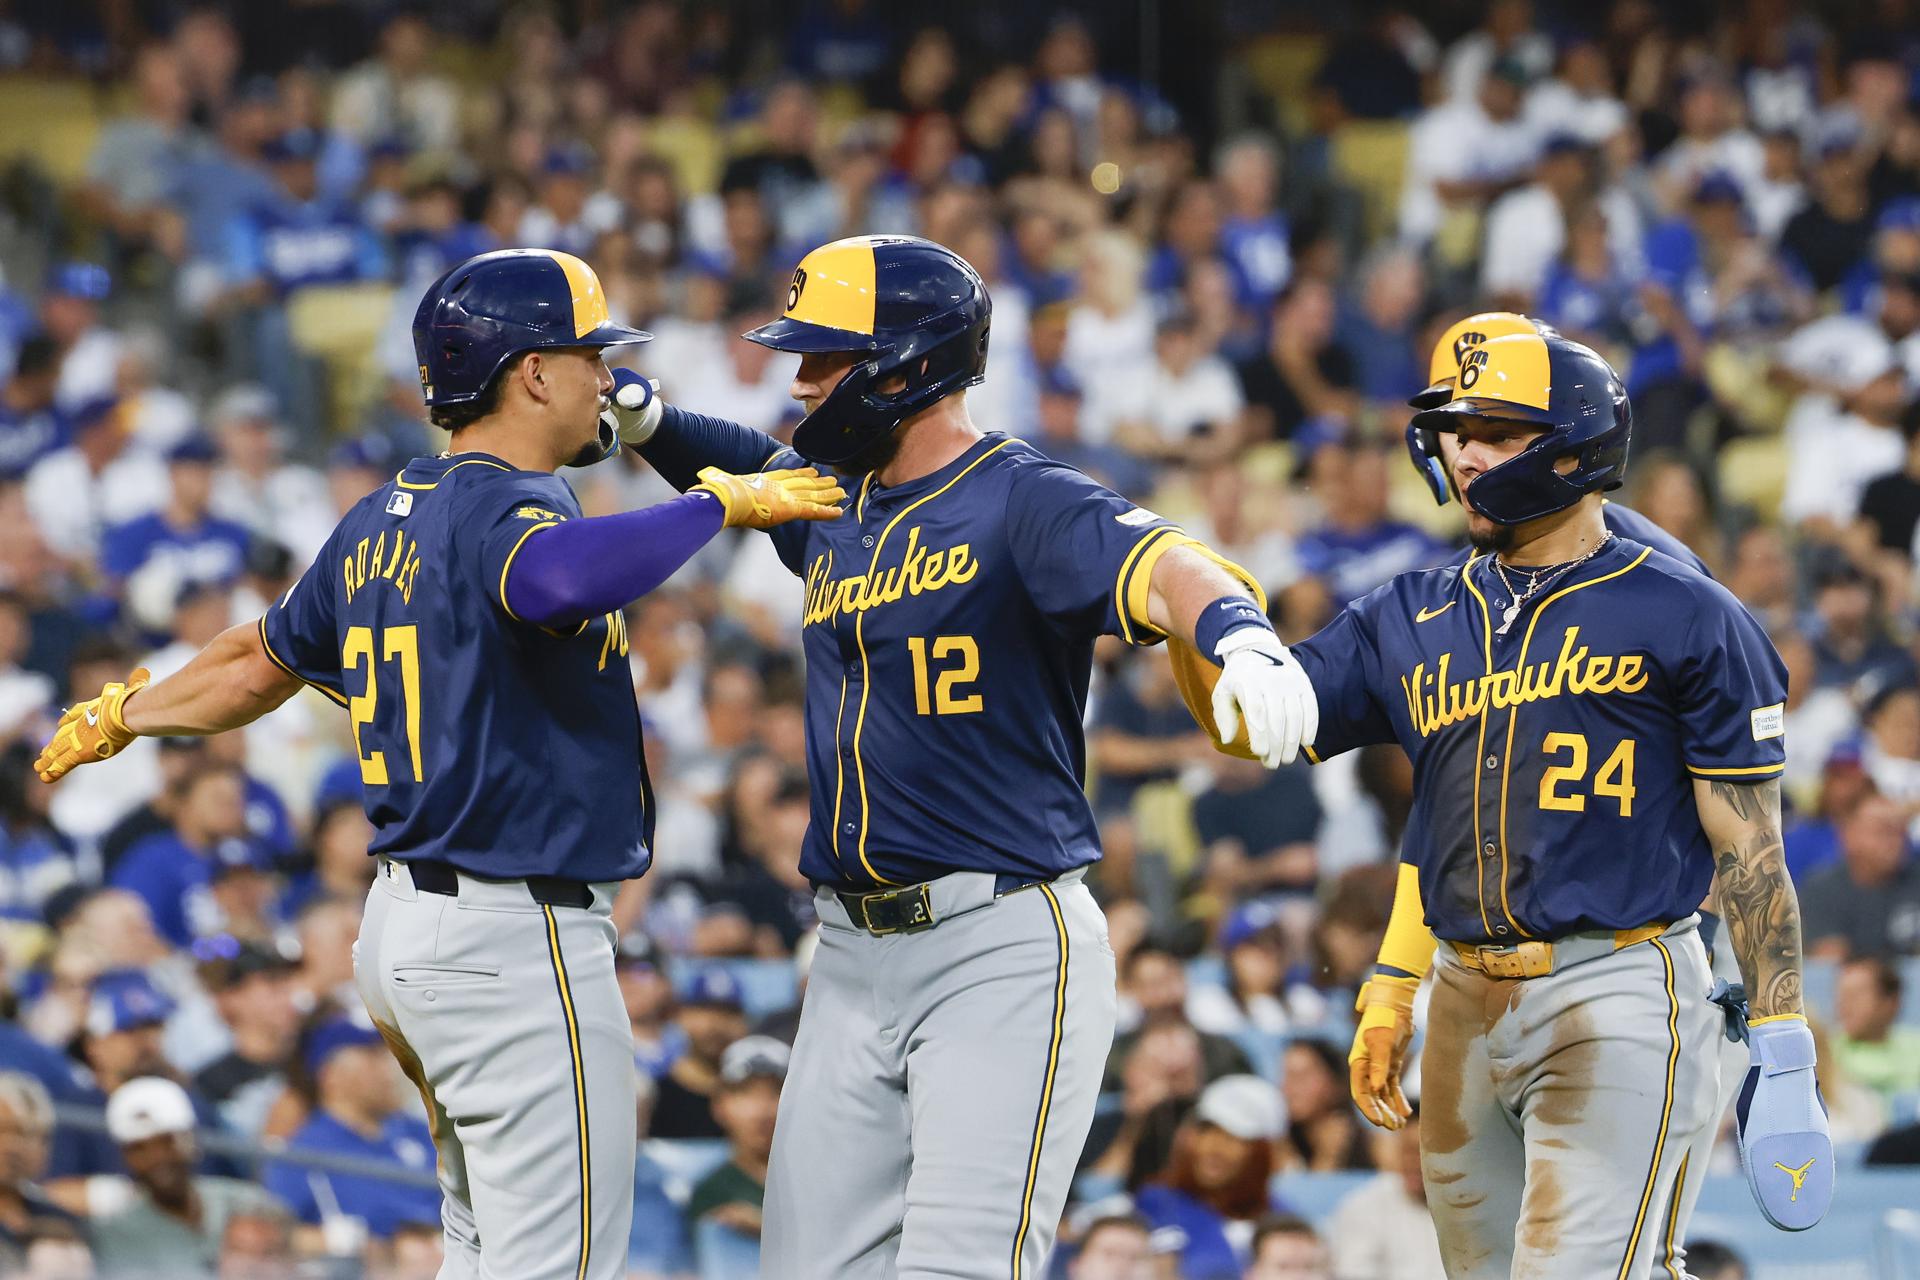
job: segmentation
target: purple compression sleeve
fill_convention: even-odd
[[[505,588],[511,611],[523,620],[547,627],[568,626],[620,608],[660,586],[723,527],[724,508],[710,493],[696,492],[641,510],[563,522],[527,540],[511,565]]]

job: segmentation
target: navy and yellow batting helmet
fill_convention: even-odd
[[[1447,403],[1462,369],[1482,358],[1476,353],[1489,339],[1525,333],[1555,334],[1555,329],[1515,312],[1482,312],[1467,317],[1450,326],[1437,340],[1429,358],[1429,385],[1408,399],[1407,404],[1416,411],[1429,409]],[[1437,433],[1408,424],[1406,442],[1412,462],[1433,493],[1437,504],[1445,506],[1449,498],[1450,485],[1440,453]]]
[[[793,272],[783,316],[744,335],[749,340],[783,352],[855,352],[865,356],[796,428],[792,445],[808,460],[829,465],[848,462],[889,436],[906,419],[955,391],[983,380],[992,305],[978,272],[950,249],[918,237],[878,235],[847,238],[813,249]],[[897,375],[905,380],[904,388],[887,394],[879,388]]]
[[[522,352],[545,348],[602,347],[650,341],[650,333],[611,322],[605,293],[591,266],[573,255],[545,249],[512,249],[486,253],[467,259],[441,276],[427,290],[415,314],[413,336],[424,398],[429,409],[471,402],[482,395],[507,360]]]
[[[1623,482],[1630,444],[1631,414],[1627,395],[1614,369],[1595,352],[1550,330],[1513,333],[1478,344],[1471,360],[1462,362],[1449,401],[1414,415],[1409,431],[1457,431],[1463,416],[1509,420],[1545,428],[1521,453],[1483,472],[1470,482],[1468,499],[1475,511],[1500,524],[1519,524],[1568,508],[1590,492],[1617,489]],[[1564,473],[1559,465],[1569,458],[1574,465]]]

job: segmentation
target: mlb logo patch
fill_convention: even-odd
[[[387,513],[404,517],[410,514],[413,499],[411,493],[396,490],[390,497],[385,509]]]

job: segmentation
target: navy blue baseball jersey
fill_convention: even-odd
[[[598,882],[635,877],[647,867],[652,814],[623,614],[609,613],[562,633],[514,618],[504,597],[508,567],[525,541],[581,512],[569,484],[553,474],[521,471],[487,455],[415,459],[391,482],[364,498],[343,518],[308,571],[260,620],[261,637],[272,660],[349,708],[368,815],[376,830],[371,850],[400,859],[438,858],[477,875],[506,879],[543,875]]]
[[[1293,649],[1317,690],[1321,715],[1314,759],[1372,743],[1399,742],[1413,762],[1415,799],[1402,858],[1418,867],[1428,923],[1443,940],[1500,944],[1594,929],[1624,929],[1683,918],[1698,907],[1714,869],[1691,786],[1694,778],[1756,781],[1778,776],[1784,765],[1785,668],[1762,629],[1723,586],[1640,543],[1618,537],[1522,608],[1504,635],[1497,631],[1509,597],[1489,559],[1401,576],[1348,608],[1322,631]]]
[[[815,883],[854,888],[917,882],[960,870],[986,871],[1024,882],[1053,877],[1100,857],[1099,836],[1086,794],[1083,720],[1095,638],[1108,633],[1136,645],[1166,638],[1146,620],[1150,576],[1161,554],[1196,541],[1168,522],[1016,439],[991,432],[948,465],[911,482],[884,488],[869,476],[852,491],[840,520],[790,523],[770,531],[783,562],[805,582],[806,719],[812,811],[800,868]],[[690,420],[704,424],[704,460],[737,472],[807,464],[757,432],[669,408],[668,438]],[[685,483],[692,462],[670,438],[644,452],[672,481]]]

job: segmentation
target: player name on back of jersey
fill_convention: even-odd
[[[1510,670],[1495,671],[1456,682],[1448,679],[1452,653],[1442,654],[1432,672],[1423,660],[1401,679],[1413,727],[1423,738],[1449,725],[1477,717],[1489,708],[1500,709],[1570,695],[1638,693],[1649,683],[1642,655],[1590,655],[1588,646],[1578,644],[1579,626],[1568,626],[1556,658]]]
[[[413,585],[421,563],[416,542],[410,542],[404,529],[391,530],[392,546],[388,546],[388,532],[383,531],[376,540],[370,537],[361,538],[351,554],[344,558],[342,569],[346,602],[351,603],[356,592],[370,581],[385,580],[393,584],[406,602],[410,603]]]
[[[919,546],[920,527],[916,525],[909,531],[902,563],[880,572],[866,571],[843,578],[833,578],[833,556],[831,551],[815,557],[806,574],[804,625],[833,622],[837,616],[858,614],[898,600],[910,593],[917,596],[973,580],[980,566],[972,556],[970,543],[963,542],[946,549],[926,549]]]

